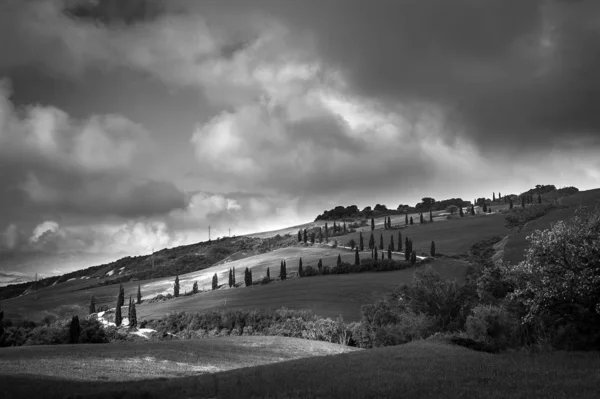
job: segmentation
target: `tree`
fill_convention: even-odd
[[[322,272],[323,267],[322,260],[323,259],[319,259],[318,266],[317,265],[318,269],[320,275]]]
[[[302,277],[304,273],[303,272],[302,258],[300,257],[299,259],[298,274],[301,278]]]
[[[69,343],[74,344],[78,342],[81,331],[81,329],[79,319],[77,315],[74,315],[72,318],[69,329]]]
[[[197,281],[194,281],[192,289],[192,293],[195,294],[199,293],[198,292],[198,285]]]
[[[342,262],[341,257],[341,254],[338,254],[337,263],[338,267]]]
[[[347,233],[347,229],[346,224],[344,221],[343,228],[343,232],[346,233]]]
[[[413,218],[411,215],[410,220],[410,225],[413,225]]]
[[[449,205],[446,209],[446,211],[451,213],[451,215],[454,215],[455,212],[458,211],[459,207],[455,205]]]
[[[178,297],[179,295],[180,287],[178,275],[177,274],[175,279],[174,286],[174,297]]]
[[[374,249],[374,258],[377,262],[378,258],[378,251],[376,246]]]
[[[509,200],[509,209],[513,209],[513,202],[511,197]]]
[[[488,213],[492,213],[492,209],[491,206],[488,206]]]
[[[335,221],[334,220],[333,227],[333,232],[335,236],[335,232],[336,233],[338,229]]]
[[[355,251],[355,264],[356,266],[360,265],[360,259],[359,255],[358,246]]]
[[[121,326],[122,322],[122,318],[121,307],[119,304],[119,302],[117,302],[117,306],[115,310],[115,324],[117,327]]]
[[[213,275],[212,282],[212,289],[215,290],[218,288],[218,277],[216,273]]]
[[[414,266],[416,263],[417,258],[416,256],[416,252],[413,251],[411,254],[411,258],[410,260],[412,265]]]
[[[493,192],[493,196],[492,201],[495,202],[496,200],[495,196],[495,192]]]
[[[388,216],[388,228],[392,229],[390,228],[392,228],[391,217]]]
[[[96,312],[96,300],[94,295],[92,295],[90,301],[89,310],[89,314],[97,313]]]
[[[485,203],[483,203],[483,212],[486,213],[487,213],[487,204]]]
[[[236,278],[235,267],[233,267],[232,270],[232,274],[233,286],[237,285],[236,284]]]
[[[402,252],[403,248],[403,244],[401,232],[398,232],[398,251],[401,252]]]
[[[420,213],[420,224],[423,224],[424,222],[423,213]]]
[[[394,238],[393,234],[391,234],[390,237],[390,247],[391,251],[395,251]]]
[[[390,259],[391,261],[392,257],[392,252],[391,247],[392,246],[388,245],[388,259]]]
[[[375,246],[375,242],[373,233],[372,232],[369,240],[369,249],[371,249],[372,250]]]
[[[462,207],[463,206],[459,207],[459,215],[462,217],[464,217],[464,212]]]
[[[233,285],[233,279],[232,270],[230,267],[229,271],[228,282],[229,287],[231,288]]]
[[[364,242],[362,232],[360,232],[359,235],[359,241],[360,251],[364,251]]]
[[[280,279],[282,280],[286,280],[287,276],[286,263],[284,259],[281,263],[280,275]]]
[[[525,308],[525,321],[530,322],[541,319],[545,322],[546,326],[562,334],[561,344],[569,344],[573,350],[596,350],[600,348],[600,288],[600,209],[590,211],[584,208],[576,211],[570,219],[556,222],[548,229],[534,231],[529,238],[529,247],[525,253],[525,261],[509,269],[509,279],[516,286],[511,298],[519,301]]]
[[[248,286],[252,286],[253,284],[252,270],[250,269],[248,269],[248,284],[249,282]]]
[[[307,231],[308,230],[304,229],[303,234],[303,241],[306,245],[307,241]]]
[[[538,203],[541,204],[542,202],[541,194],[539,192],[538,194]]]
[[[429,221],[432,222],[433,222],[433,218],[432,211],[430,208],[429,215]]]
[[[322,243],[323,241],[323,234],[322,229],[323,228],[319,227],[319,239],[318,237],[319,243]]]
[[[379,249],[383,251],[384,247],[383,235],[381,232],[380,236],[380,240]]]
[[[119,292],[117,300],[118,306],[123,306],[124,304],[124,288],[121,283],[119,287]]]
[[[267,280],[270,280],[270,269],[268,266],[266,274]]]
[[[137,304],[141,304],[142,300],[141,290],[141,286],[139,285],[138,284],[137,299]]]
[[[433,241],[432,240],[431,245],[430,253],[432,257],[435,257],[436,251],[435,246],[435,242]]]
[[[373,216],[371,219],[371,230],[374,230],[375,228],[375,222]]]
[[[136,328],[137,326],[137,315],[135,302],[130,299],[129,312],[129,327],[132,328]]]
[[[475,215],[475,211],[474,206],[473,204],[471,207],[471,215]]]
[[[326,222],[325,227],[325,241],[327,244],[329,240],[328,239],[328,226]]]
[[[405,213],[405,225],[408,225],[409,224],[408,213]]]
[[[298,232],[298,242],[301,242],[302,241],[302,237],[301,228]]]
[[[522,201],[521,200],[522,204],[522,208],[525,208],[525,197],[523,194],[521,197]]]
[[[407,236],[405,239],[405,259],[407,262],[410,258],[410,252],[411,254],[410,246],[410,242]]]
[[[424,209],[429,210],[430,210],[435,202],[435,199],[430,197],[425,197],[423,198],[422,199],[422,205]]]
[[[315,242],[315,232],[313,232],[315,231],[311,232],[310,238],[311,244],[314,244]]]
[[[350,239],[349,243],[347,244],[352,248],[350,249],[354,249],[356,247],[356,243],[354,239]]]

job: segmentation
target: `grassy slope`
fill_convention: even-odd
[[[546,229],[550,228],[553,223],[567,219],[572,216],[577,207],[582,206],[593,208],[597,205],[600,200],[600,188],[594,190],[582,191],[576,194],[560,199],[560,203],[570,208],[550,211],[549,213],[538,219],[528,222],[524,228],[520,232],[512,234],[504,248],[504,260],[509,262],[518,263],[524,259],[524,252],[530,244],[526,239],[533,231]]]
[[[413,249],[420,253],[424,252],[429,253],[431,241],[435,241],[437,253],[454,254],[467,252],[473,243],[479,240],[493,236],[508,234],[508,230],[504,227],[504,216],[500,213],[493,213],[484,215],[460,217],[451,220],[439,219],[432,223],[410,225],[399,230],[374,230],[375,244],[379,245],[380,236],[383,232],[385,249],[390,241],[390,235],[394,234],[394,242],[397,247],[398,232],[401,232],[403,239],[408,236],[413,242]],[[359,232],[333,238],[347,243],[351,238],[359,242]],[[363,238],[367,246],[370,236],[370,226],[363,230]],[[392,217],[392,224],[396,223]],[[403,217],[401,223],[404,223]]]
[[[400,398],[508,398],[596,398],[600,393],[600,374],[591,372],[600,368],[600,355],[596,353],[569,353],[557,352],[532,356],[525,353],[512,353],[500,355],[490,355],[435,341],[418,341],[404,345],[316,358],[309,358],[206,375],[167,379],[151,379],[141,382],[92,382],[84,383],[62,379],[42,379],[38,377],[0,376],[0,384],[6,397],[32,397],[33,393],[46,392],[46,397],[62,397],[70,393],[108,397],[107,391],[128,391],[131,397],[162,398],[212,397],[225,398]]]
[[[172,311],[198,312],[213,309],[234,309],[279,308],[283,306],[293,309],[309,309],[318,315],[334,318],[341,314],[347,322],[359,320],[361,305],[374,302],[402,283],[411,283],[415,269],[407,269],[399,271],[320,276],[273,282],[267,285],[248,288],[223,289],[151,304],[143,304],[137,307],[138,318],[145,319],[157,318]],[[420,267],[430,267],[448,279],[464,280],[468,264],[460,260],[442,259]]]
[[[242,336],[238,337],[208,338],[199,340],[134,342],[98,345],[90,344],[3,348],[0,352],[0,375],[22,375],[51,377],[82,381],[108,380],[113,381],[138,380],[165,377],[181,377],[254,366],[313,356],[321,356],[356,351],[361,349],[323,342],[281,337]]]
[[[238,284],[243,282],[243,272],[246,266],[252,269],[254,280],[258,280],[265,276],[267,267],[271,267],[271,275],[274,279],[279,273],[279,264],[282,259],[286,259],[289,275],[293,276],[297,272],[298,260],[302,256],[303,264],[315,267],[320,258],[325,265],[333,266],[339,253],[344,261],[353,262],[355,257],[351,251],[318,245],[312,247],[290,247],[226,263],[219,264],[209,268],[180,276],[181,293],[191,290],[194,281],[198,281],[200,290],[210,290],[212,275],[217,272],[220,285],[226,284],[229,267],[236,267],[236,280]],[[93,280],[76,280],[49,287],[20,297],[2,301],[6,319],[26,318],[38,321],[48,314],[63,317],[72,314],[85,315],[91,294],[96,296],[98,305],[107,305],[113,308],[118,289],[116,285],[85,289],[86,285],[94,284]],[[413,241],[416,250],[428,252],[431,240],[435,240],[437,253],[465,253],[475,241],[495,235],[505,234],[507,230],[503,227],[504,219],[500,214],[446,220],[430,224],[409,226],[401,230],[404,237],[408,235]],[[125,296],[136,296],[137,284],[141,285],[142,295],[147,298],[160,294],[172,293],[173,277],[124,283]],[[393,233],[397,242],[398,230],[375,230],[377,245],[379,234],[383,233],[385,246],[389,241],[389,235]],[[274,296],[269,303],[276,302],[293,304],[296,300],[282,292],[280,296]],[[218,292],[211,294],[200,294],[221,303],[231,294]],[[373,277],[373,284],[386,284],[389,277],[381,276]],[[339,240],[358,239],[358,233],[335,238]],[[304,292],[298,299],[299,303],[311,297],[311,292]],[[371,228],[363,234],[367,245]],[[370,251],[361,253],[361,257],[370,257]],[[358,279],[357,286],[363,277],[356,276],[349,279]],[[198,296],[185,299],[198,302]],[[298,286],[297,292],[303,291],[304,287]],[[402,259],[402,255],[393,255],[398,259]],[[331,311],[327,310],[325,314],[330,315]],[[217,306],[215,301],[210,307]],[[266,303],[266,299],[258,302]],[[396,222],[392,217],[392,224]]]

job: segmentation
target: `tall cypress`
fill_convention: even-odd
[[[308,230],[304,229],[303,234],[303,241],[306,245],[307,241],[307,231]]]
[[[483,208],[483,212],[486,213],[487,213],[487,205],[484,201]]]
[[[323,241],[323,234],[322,229],[323,228],[319,227],[319,243],[322,243]]]
[[[94,295],[92,295],[90,301],[89,310],[89,314],[97,313],[96,312],[96,300]]]
[[[347,233],[347,229],[346,224],[344,221],[343,228],[343,232],[346,233]]]
[[[198,285],[197,281],[194,281],[192,289],[192,293],[195,294],[199,293],[198,292]]]
[[[413,251],[411,254],[411,256],[410,260],[412,265],[415,265],[416,263],[417,258],[416,256],[416,252]]]
[[[472,205],[471,208],[471,215],[475,215],[474,205]]]
[[[337,265],[340,265],[342,262],[341,258],[341,254],[338,254],[337,263]]]
[[[513,209],[513,202],[511,197],[509,200],[509,209]]]
[[[229,271],[228,282],[229,287],[231,288],[233,285],[233,281],[232,270],[230,267]]]
[[[233,267],[232,270],[232,274],[233,286],[237,285],[236,284],[236,278],[235,267]]]
[[[408,213],[405,213],[405,225],[408,225],[409,224]]]
[[[401,232],[398,232],[398,251],[401,252],[402,252],[403,248],[403,244]]]
[[[314,244],[315,242],[315,232],[313,232],[315,231],[311,232],[310,238],[311,244]]]
[[[395,251],[394,239],[394,235],[392,233],[390,236],[390,247],[391,251]]]
[[[374,249],[374,258],[377,262],[378,258],[378,251],[376,246]]]
[[[121,283],[119,287],[118,301],[117,299],[118,306],[123,306],[124,304],[124,288]]]
[[[496,198],[495,197],[495,192],[493,192],[493,197],[492,201],[495,202]]]
[[[117,304],[115,312],[115,324],[118,328],[121,325],[122,321],[121,306],[119,305],[119,301],[117,301]]]
[[[413,225],[414,221],[413,223],[413,218],[411,215],[410,220],[410,225]]]
[[[542,202],[541,194],[539,192],[538,194],[538,203],[541,204]]]
[[[371,233],[369,243],[369,249],[371,249],[372,250],[375,246],[375,242],[373,233]]]
[[[373,216],[371,219],[371,230],[373,231],[375,228],[375,222]]]
[[[78,342],[81,331],[81,329],[79,319],[77,315],[74,315],[72,318],[69,329],[69,343],[74,344]]]
[[[178,297],[179,295],[180,288],[178,275],[176,275],[176,278],[174,284],[174,297]]]
[[[435,247],[435,242],[433,241],[432,240],[431,245],[430,253],[432,257],[435,257],[436,252]]]
[[[388,216],[388,228],[392,229],[390,228],[392,228],[391,217]]]
[[[137,315],[135,302],[131,301],[129,313],[129,327],[132,328],[136,328],[137,326]]]
[[[142,300],[141,290],[141,286],[139,285],[138,284],[137,299],[137,304],[141,304]]]
[[[420,224],[423,224],[424,222],[423,214],[421,211],[420,216]]]
[[[430,222],[433,222],[432,210],[430,208],[429,214],[429,218]]]
[[[218,277],[216,273],[213,275],[212,282],[212,289],[215,290],[218,288]]]
[[[268,280],[270,280],[270,269],[268,266],[266,275]]]
[[[464,213],[463,208],[461,205],[459,208],[459,213],[460,217],[464,217]]]
[[[329,240],[328,239],[328,225],[326,222],[325,227],[325,241],[327,244]]]
[[[392,258],[392,254],[391,245],[389,245],[388,248],[388,259],[391,260]]]
[[[298,239],[298,242],[301,242],[302,241],[302,237],[301,228],[298,232],[298,237],[297,235]]]
[[[304,273],[303,272],[303,268],[302,259],[300,256],[299,260],[298,273],[299,277],[302,277]]]
[[[319,274],[321,274],[323,269],[322,259],[319,259],[318,266],[317,266]]]
[[[380,235],[380,240],[379,249],[383,251],[384,247],[383,234],[382,232]]]
[[[355,251],[355,265],[360,265],[360,259],[359,255],[358,246]]]
[[[360,251],[364,251],[364,241],[363,236],[361,231],[359,234],[359,241]]]

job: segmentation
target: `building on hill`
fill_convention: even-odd
[[[482,207],[480,206],[474,206],[474,210],[476,215],[478,214],[482,214],[484,213]],[[465,215],[470,214],[471,210],[471,209],[470,205],[469,207],[463,207],[463,212]]]

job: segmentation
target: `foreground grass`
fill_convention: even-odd
[[[597,398],[600,394],[600,355],[596,353],[571,353],[559,352],[536,355],[521,353],[493,355],[472,351],[438,341],[419,341],[404,345],[316,358],[310,358],[198,376],[167,379],[150,379],[138,382],[82,382],[26,376],[0,376],[0,383],[5,397],[29,397],[35,392],[47,392],[43,397],[53,398],[78,393],[84,397],[171,398],[208,397],[233,398],[460,398]]]
[[[4,348],[0,350],[0,379],[9,376],[32,376],[81,381],[121,381],[181,377],[222,371],[314,356],[321,356],[356,351],[360,349],[324,342],[282,337],[246,336],[219,338],[208,338],[199,340],[134,342],[97,345],[87,344]]]

